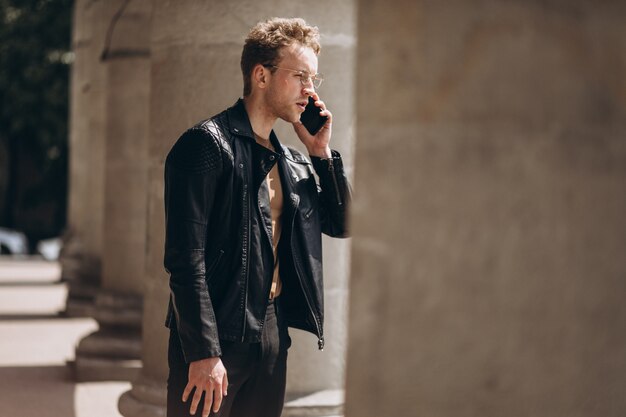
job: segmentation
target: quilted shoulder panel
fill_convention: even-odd
[[[201,127],[208,131],[216,141],[224,156],[228,158],[232,161],[234,159],[228,136],[228,127],[226,124],[225,112],[217,116],[202,123]]]
[[[211,133],[203,126],[188,129],[177,141],[171,150],[166,160],[179,169],[187,172],[201,174],[220,168],[221,164],[221,156],[220,147]]]

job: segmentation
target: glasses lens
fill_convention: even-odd
[[[314,85],[314,79],[309,73],[305,72],[303,72],[300,78],[301,79],[301,83],[305,86],[309,85],[309,83],[313,83]]]
[[[315,88],[319,88],[322,83],[323,79],[323,78],[322,74],[316,74],[315,76],[311,76],[309,73],[305,72],[301,72],[300,75],[300,80],[302,85],[305,86],[309,85],[309,83],[312,83]]]

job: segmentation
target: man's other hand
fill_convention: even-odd
[[[212,406],[215,413],[219,410],[223,397],[227,395],[228,380],[226,370],[219,356],[191,362],[189,366],[188,383],[184,389],[182,401],[186,402],[195,387],[195,391],[190,408],[190,414],[195,415],[199,403],[203,392],[206,392],[202,417],[208,417]]]

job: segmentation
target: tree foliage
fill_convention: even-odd
[[[0,209],[3,209],[0,224],[27,230],[33,224],[47,225],[50,230],[50,222],[32,220],[32,216],[53,216],[53,230],[40,231],[43,235],[59,232],[65,220],[65,205],[67,184],[68,98],[69,67],[72,60],[71,47],[71,0],[0,0],[0,152],[4,151],[3,166],[0,170],[3,180],[0,185]],[[49,207],[42,211],[36,207]]]

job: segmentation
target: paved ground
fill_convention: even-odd
[[[130,384],[119,382],[75,383],[65,362],[73,360],[75,347],[80,338],[97,329],[97,323],[91,319],[71,319],[58,316],[65,306],[66,286],[58,282],[60,271],[59,264],[36,260],[17,260],[0,256],[0,417],[121,417],[116,407],[119,395],[130,388]]]

